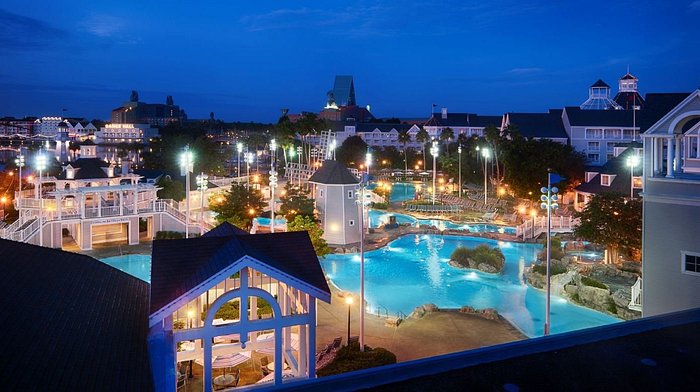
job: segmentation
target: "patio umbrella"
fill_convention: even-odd
[[[257,335],[256,342],[274,342],[274,333],[265,333],[258,336]],[[294,350],[299,350],[299,335],[295,333],[291,333],[291,345]],[[257,350],[258,352],[268,354],[272,354],[274,351],[274,347],[272,348],[265,348]]]
[[[224,368],[224,376],[226,373],[226,368],[233,367],[243,363],[247,361],[251,358],[251,354],[249,351],[242,352],[224,355],[220,355],[216,356],[212,362],[212,369]],[[195,362],[203,366],[203,360],[198,358]]]

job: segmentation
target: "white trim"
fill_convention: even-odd
[[[700,96],[700,89],[696,89],[696,90],[688,95],[685,99],[670,111],[664,116],[651,126],[641,136],[651,137],[657,129],[657,126],[675,116],[689,103],[695,98]],[[663,130],[662,134],[668,135],[668,130]]]
[[[700,253],[696,252],[688,251],[683,251],[682,249],[681,254],[681,273],[686,275],[699,276],[700,276],[700,271],[697,272],[693,271],[689,271],[685,269],[685,264],[686,264],[685,260],[686,256],[694,256],[698,258],[697,262],[700,266]]]
[[[676,196],[662,195],[650,195],[645,193],[643,196],[643,202],[654,202],[664,204],[669,204],[691,206],[700,207],[700,198],[681,198]]]

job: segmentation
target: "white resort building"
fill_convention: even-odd
[[[700,90],[696,90],[648,129],[642,136],[644,142],[643,229],[642,255],[643,259],[643,286],[641,306],[644,316],[649,316],[700,307],[700,245],[698,230],[700,219]],[[636,293],[641,290],[641,281]]]
[[[78,248],[89,251],[95,243],[115,242],[138,244],[141,237],[152,239],[157,231],[185,231],[185,216],[173,201],[158,200],[156,194],[158,189],[155,185],[139,183],[140,176],[130,173],[128,161],[124,161],[121,168],[122,174],[117,174],[115,164],[96,158],[97,147],[92,143],[86,143],[80,146],[80,158],[63,164],[60,168],[50,167],[57,162],[47,159],[48,167],[31,180],[33,187],[17,192],[14,202],[20,218],[10,225],[0,229],[0,237],[59,249],[74,240]],[[200,232],[200,226],[190,219],[190,232]]]

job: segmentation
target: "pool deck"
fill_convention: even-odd
[[[501,316],[498,320],[490,320],[474,315],[465,314],[453,311],[428,312],[422,319],[408,318],[397,327],[385,326],[385,319],[375,315],[365,314],[365,344],[371,347],[383,347],[395,354],[399,362],[406,361],[526,339],[524,335]],[[337,289],[331,285],[331,304],[319,301],[317,309],[317,351],[337,337],[343,337],[343,345],[347,339],[347,307]],[[351,336],[359,335],[359,314],[356,303],[351,312]]]

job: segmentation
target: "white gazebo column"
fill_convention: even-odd
[[[60,221],[62,217],[62,204],[63,196],[59,194],[57,194],[55,198],[56,202],[57,219]]]
[[[100,193],[96,192],[93,193],[93,195],[97,198],[98,204],[97,202],[98,208],[98,217],[101,217],[102,215],[102,205],[101,201],[102,199]]]
[[[117,198],[116,202],[118,203],[119,209],[119,215],[121,216],[125,215],[123,213],[123,192],[122,190],[118,190],[120,191],[116,192]]]
[[[133,214],[138,214],[138,191],[136,186],[134,184],[134,188],[132,192],[133,194],[134,202],[133,200],[134,208]]]
[[[674,162],[675,164],[674,169],[674,173],[678,173],[681,172],[681,141],[682,135],[674,135],[675,149],[675,153]]]
[[[667,172],[666,177],[669,178],[673,178],[674,174],[673,166],[674,148],[674,141],[672,137],[670,137],[666,140],[668,141],[667,150],[667,155],[666,159],[667,169],[666,167]]]
[[[319,324],[317,323],[316,310],[316,299],[310,296],[308,305],[309,311],[309,319],[313,326],[308,329],[308,357],[309,361],[308,372],[308,376],[311,380],[315,378],[315,370],[316,330],[315,326]],[[300,342],[300,351],[301,349],[301,340]],[[300,340],[302,337],[300,334]]]

